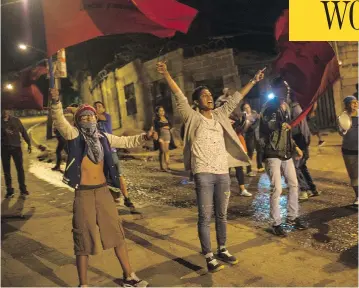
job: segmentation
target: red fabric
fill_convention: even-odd
[[[179,3],[174,0],[132,0],[132,1],[143,14],[148,18],[154,22],[164,27],[168,28],[185,33],[187,33],[190,26],[198,11],[186,5]]]
[[[190,24],[196,14],[196,10],[170,0],[152,0],[145,3],[142,1],[136,1],[139,9],[130,0],[104,0],[100,1],[86,0],[42,0],[43,7],[47,46],[47,51],[48,55],[52,55],[62,48],[65,48],[96,37],[112,34],[133,33],[149,33],[159,37],[172,37],[176,31],[187,31]],[[165,18],[165,12],[171,17]]]
[[[30,109],[43,110],[43,96],[39,89],[38,89],[36,85],[31,85],[27,87],[22,87],[19,80],[14,86],[14,90],[10,92],[3,92],[1,102],[2,108],[11,109],[16,109],[20,110],[25,109]]]
[[[280,53],[273,65],[274,72],[281,75],[288,83],[297,99],[299,103],[303,108],[303,112],[291,123],[292,127],[298,125],[305,117],[309,112],[312,106],[319,96],[323,94],[327,88],[331,85],[340,77],[339,70],[339,65],[332,48],[328,42],[289,42],[288,31],[288,11],[286,10],[281,17],[277,20],[275,30],[275,35]]]
[[[43,75],[48,73],[48,69],[44,66],[36,66],[38,67],[28,69],[20,73],[20,78],[22,86],[22,87],[26,87],[31,85],[36,81]]]

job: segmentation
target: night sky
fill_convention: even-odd
[[[273,32],[275,21],[283,9],[288,8],[288,0],[181,0],[180,2],[198,9],[199,13],[192,25],[188,35],[178,34],[172,39],[184,45],[190,45],[206,43],[210,37],[236,35],[227,42],[229,47],[241,50],[256,50],[271,53],[275,52]],[[15,46],[20,42],[26,42],[45,51],[46,46],[45,41],[41,0],[25,0],[25,2],[2,6],[1,13],[1,32],[2,74],[19,70],[34,63],[42,58],[41,54],[33,51],[21,52]],[[93,73],[99,72],[105,64],[113,61],[114,55],[125,44],[158,43],[158,47],[162,46],[165,40],[147,35],[119,35],[94,39],[78,45],[68,50],[68,64],[69,70],[88,69]],[[94,53],[105,55],[102,57],[93,57]],[[1,1],[3,5],[16,0]],[[142,49],[146,51],[146,46]],[[95,60],[87,61],[95,58]]]

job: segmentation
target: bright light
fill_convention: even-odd
[[[14,89],[14,86],[10,83],[9,83],[5,85],[5,89],[10,91]]]
[[[18,47],[19,49],[23,50],[27,50],[28,46],[27,48],[27,45],[23,44],[19,44]]]
[[[339,60],[338,63],[340,67],[342,65],[342,61]]]
[[[275,95],[272,93],[271,92],[268,96],[268,100],[269,98],[270,100],[275,98]]]

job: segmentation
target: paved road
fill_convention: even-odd
[[[145,173],[145,169],[154,169],[137,160],[123,164],[127,171],[140,172],[142,181],[133,185],[131,189],[142,187],[138,194],[142,196],[142,203],[138,201],[142,214],[132,215],[123,206],[119,206],[119,213],[123,219],[132,265],[139,275],[149,280],[153,286],[255,286],[259,287],[274,286],[323,286],[348,287],[357,286],[357,266],[352,262],[348,262],[346,255],[331,253],[303,247],[290,239],[278,239],[262,229],[253,228],[241,218],[230,218],[228,230],[228,245],[233,253],[239,257],[239,265],[232,267],[227,266],[223,271],[212,275],[205,273],[203,259],[199,252],[196,224],[196,211],[195,207],[177,208],[172,205],[160,205],[150,204],[152,199],[169,198],[169,194],[161,195],[162,191],[151,190],[147,187],[162,178],[162,186],[167,186],[167,193],[172,192],[174,175],[162,174]],[[2,201],[2,287],[24,286],[45,287],[60,286],[78,286],[72,246],[71,223],[73,192],[65,186],[61,187],[57,181],[62,176],[55,172],[44,177],[45,181],[34,175],[50,173],[47,163],[38,164],[35,153],[29,156],[25,154],[25,166],[27,170],[32,167],[32,171],[25,174],[31,196],[25,201],[17,197]],[[89,278],[91,285],[102,286],[117,286],[122,275],[120,267],[111,251],[105,251],[102,255],[91,257]],[[232,208],[239,207],[242,198],[236,197]],[[128,173],[129,179],[133,182],[137,182],[137,178]],[[25,123],[35,123],[27,119]]]

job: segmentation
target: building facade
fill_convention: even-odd
[[[176,110],[174,97],[164,79],[156,70],[156,65],[158,58],[143,63],[138,59],[112,71],[106,72],[100,81],[93,82],[90,76],[81,83],[81,93],[83,101],[89,103],[96,101],[102,101],[111,115],[114,129],[135,130],[149,129],[153,121],[155,108],[162,105],[175,126],[179,127],[181,123]],[[190,58],[184,58],[182,49],[178,49],[160,57],[166,60],[169,71],[179,86],[192,103],[191,95],[194,88],[200,85],[205,85],[209,87],[215,98],[221,96],[224,86],[237,91],[241,86],[241,82],[247,83],[260,68],[267,67],[267,74],[271,75],[271,65],[276,55],[254,52],[241,52],[235,55],[232,49],[226,49]],[[356,85],[358,81],[358,42],[335,42],[331,43],[339,61],[341,78],[321,96],[318,102],[318,121],[321,129],[335,128],[337,115],[341,114],[343,107],[342,101],[345,96],[352,95],[356,92]],[[267,101],[269,77],[253,89],[247,98],[253,108],[259,111],[262,104]]]

